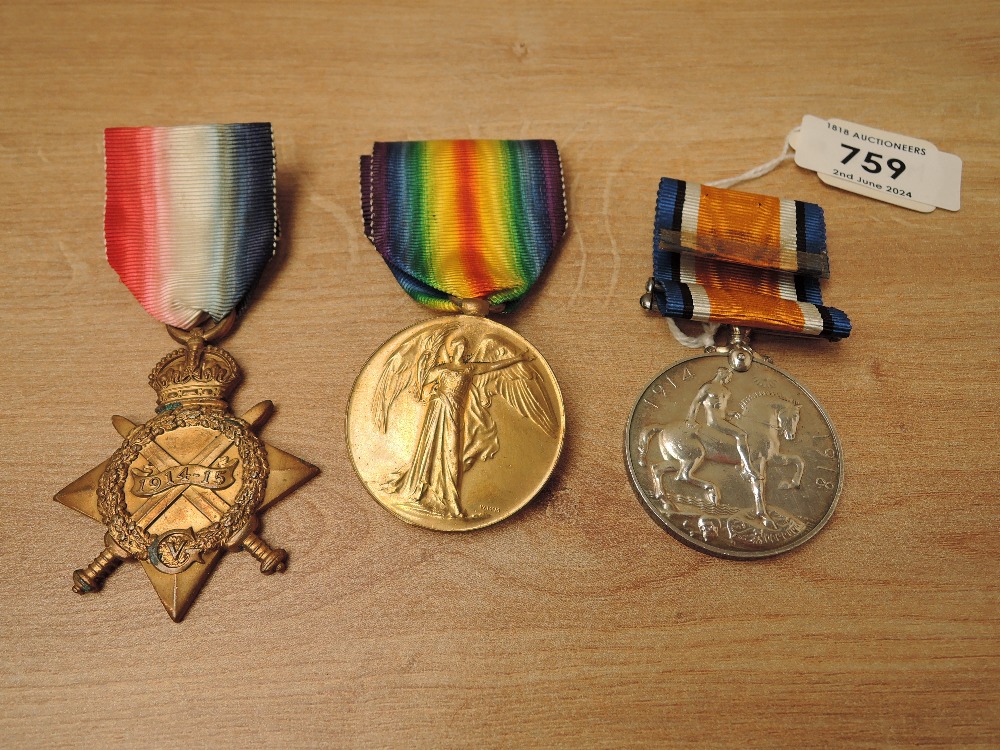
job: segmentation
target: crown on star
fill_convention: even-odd
[[[159,407],[170,404],[225,400],[232,391],[241,376],[240,370],[234,359],[225,350],[201,342],[173,351],[161,359],[149,376],[149,384],[157,393]]]

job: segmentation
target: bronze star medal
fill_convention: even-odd
[[[225,350],[207,344],[226,324],[208,330],[170,331],[186,345],[162,358],[150,375],[150,385],[158,392],[158,414],[142,426],[118,415],[111,421],[125,441],[111,457],[56,494],[55,500],[106,525],[105,548],[88,567],[73,572],[74,591],[83,594],[99,590],[105,578],[125,559],[138,559],[172,620],[182,619],[224,551],[245,550],[259,562],[261,573],[268,574],[285,570],[287,555],[283,549],[271,547],[256,534],[258,514],[315,476],[318,468],[263,441],[253,432],[263,426],[273,411],[272,401],[263,401],[236,418],[225,400],[240,378],[239,367]]]
[[[242,376],[232,355],[212,344],[228,333],[277,247],[276,161],[270,123],[110,128],[105,131],[106,197],[104,226],[107,261],[136,299],[181,345],[155,365],[148,381],[157,394],[156,416],[140,426],[118,415],[111,422],[124,440],[111,457],[59,492],[54,499],[106,525],[104,548],[89,565],[73,573],[73,591],[84,594],[100,590],[106,578],[125,560],[139,560],[172,620],[181,621],[224,551],[244,550],[257,560],[264,575],[285,571],[288,556],[282,548],[272,548],[257,535],[259,513],[315,476],[317,468],[262,441],[256,434],[272,413],[273,403],[264,400],[237,418],[226,401]]]

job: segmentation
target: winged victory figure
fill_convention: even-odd
[[[463,472],[469,471],[478,460],[491,460],[500,449],[498,429],[490,410],[497,396],[550,437],[558,437],[558,420],[530,352],[515,353],[513,345],[492,333],[482,336],[474,353],[469,356],[469,342],[457,324],[445,324],[419,333],[401,343],[388,359],[376,386],[371,413],[379,429],[385,434],[393,404],[405,391],[424,406],[414,452],[408,463],[387,478],[382,489],[400,495],[402,502],[419,505],[423,511],[444,517],[469,518],[461,500],[460,489]]]

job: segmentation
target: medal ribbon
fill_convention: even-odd
[[[486,298],[494,305],[518,300],[534,283],[566,231],[566,211],[560,157],[554,140],[453,140],[449,141],[375,142],[371,156],[361,156],[361,198],[365,232],[407,294],[433,309],[458,311],[457,299]]]
[[[665,316],[824,337],[835,341],[851,333],[851,322],[840,309],[824,306],[818,279],[829,275],[823,211],[818,205],[710,187],[663,177],[658,189],[653,248],[654,278],[659,284],[653,293],[660,311]]]
[[[185,330],[197,324],[207,315],[218,321],[243,304],[276,248],[278,229],[275,193],[275,160],[271,125],[267,123],[165,127],[111,128],[105,130],[106,180],[105,241],[108,262],[143,307],[159,321]]]

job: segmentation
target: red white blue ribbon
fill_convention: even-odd
[[[105,219],[107,260],[143,307],[159,321],[185,330],[209,317],[218,321],[243,304],[276,247],[278,228],[275,195],[275,160],[271,125],[267,123],[163,127],[110,128],[105,131],[107,189]]]

